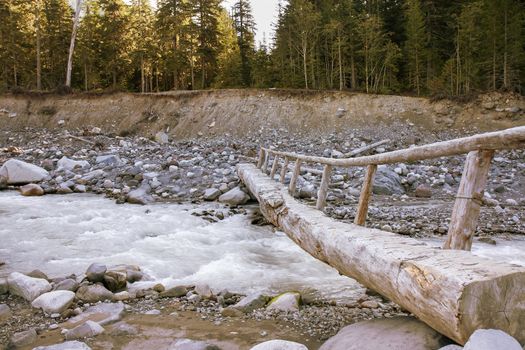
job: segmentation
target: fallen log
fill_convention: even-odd
[[[367,287],[374,290],[405,308],[431,327],[463,345],[474,331],[481,328],[491,328],[500,329],[510,334],[523,344],[525,338],[525,267],[482,258],[461,250],[444,250],[430,247],[416,240],[380,230],[339,222],[328,217],[320,211],[295,201],[284,186],[271,180],[250,164],[239,164],[237,170],[240,178],[258,200],[263,214],[270,222],[281,229],[296,243],[311,255],[335,268],[342,274],[355,279]]]
[[[343,155],[346,157],[354,157],[365,152],[378,147],[385,144],[389,143],[390,142],[389,138],[381,141],[371,144],[355,149]]]

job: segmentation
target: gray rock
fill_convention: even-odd
[[[79,285],[75,280],[68,278],[59,282],[55,285],[54,290],[58,291],[63,290],[75,292],[78,290]]]
[[[155,141],[160,144],[167,144],[169,141],[169,136],[164,132],[160,131],[156,133],[155,137]]]
[[[54,291],[42,294],[33,301],[31,305],[36,308],[40,308],[47,314],[61,313],[67,309],[71,304],[75,297],[75,292],[70,291],[61,290],[63,291]]]
[[[404,194],[405,191],[401,183],[401,179],[399,175],[395,172],[389,168],[385,166],[379,166],[376,173],[373,186],[373,193],[381,195]]]
[[[117,292],[125,288],[127,283],[127,276],[125,272],[113,271],[108,271],[104,276],[104,284],[109,291],[113,292]]]
[[[396,317],[387,319],[377,319],[356,323],[341,329],[338,334],[331,338],[322,345],[320,350],[374,350],[378,349],[401,350],[411,349],[412,350],[430,350],[437,349],[452,342],[414,317]]]
[[[112,165],[116,166],[121,164],[121,160],[118,155],[110,154],[112,155],[105,155],[97,156],[96,158],[96,162],[97,164],[106,165],[104,166]]]
[[[97,263],[92,263],[88,268],[86,272],[86,276],[89,281],[94,283],[103,281],[105,273],[106,273],[107,269],[106,265],[101,264]]]
[[[44,279],[49,281],[49,279],[47,275],[43,272],[37,269],[34,270],[30,272],[25,274],[26,275],[30,277]]]
[[[445,346],[437,350],[461,350],[464,348],[458,345],[452,344]]]
[[[0,278],[0,295],[7,294],[9,291],[9,286],[6,278]]]
[[[11,310],[8,305],[4,304],[0,304],[0,325],[1,325],[5,323],[12,317],[12,313]]]
[[[26,184],[28,185],[21,186],[19,190],[20,190],[20,193],[24,196],[40,196],[44,195],[44,190],[39,185],[35,184]]]
[[[308,350],[308,348],[304,345],[296,342],[281,340],[271,340],[259,344],[251,348],[250,350]]]
[[[472,334],[467,342],[464,346],[463,350],[494,350],[498,349],[513,350],[523,350],[519,342],[511,336],[504,332],[500,330],[492,329],[478,329]]]
[[[3,176],[0,175],[0,190],[8,189],[7,188],[8,186],[7,177]]]
[[[222,203],[228,204],[232,206],[235,206],[245,204],[250,198],[248,194],[247,194],[238,187],[236,187],[225,193],[219,197],[219,201]]]
[[[236,304],[231,307],[241,311],[245,313],[249,313],[257,309],[264,308],[269,300],[269,297],[261,293],[256,293],[249,295],[240,300],[237,304]]]
[[[37,334],[36,330],[33,328],[26,331],[15,333],[10,339],[10,347],[15,348],[27,346],[35,342],[37,338]]]
[[[185,296],[188,292],[189,290],[187,286],[176,286],[174,287],[169,289],[165,291],[160,293],[161,298],[162,297],[177,297],[177,298]]]
[[[195,293],[196,293],[200,296],[205,299],[209,299],[213,297],[213,293],[209,285],[205,284],[197,284],[195,287]]]
[[[85,168],[89,168],[90,166],[89,162],[85,160],[77,161],[68,158],[64,156],[57,163],[58,170],[62,169],[71,171],[75,169],[76,168],[84,169]]]
[[[7,184],[20,185],[39,182],[43,180],[50,175],[49,174],[48,171],[38,166],[14,159],[10,159],[4,163],[0,169],[0,177],[5,177],[7,180]]]
[[[149,194],[150,188],[149,190],[149,186],[141,186],[140,188],[133,190],[128,193],[127,202],[131,203],[132,204],[136,204],[145,205],[153,201],[153,197]]]
[[[9,275],[7,280],[9,286],[9,290],[12,295],[16,295],[21,297],[29,301],[32,301],[43,293],[51,291],[52,288],[49,282],[45,279],[33,278],[17,272],[14,272]]]
[[[77,290],[76,295],[77,298],[85,302],[91,303],[95,303],[101,301],[109,300],[113,300],[113,293],[105,288],[104,286],[97,284],[93,285],[83,285]]]
[[[103,333],[105,331],[103,327],[96,322],[89,320],[72,329],[66,331],[64,335],[66,340],[73,340],[93,337]]]
[[[418,185],[414,193],[416,197],[423,198],[431,198],[432,196],[432,190],[429,185],[424,184],[420,184],[422,185]]]
[[[82,342],[76,341],[67,341],[63,343],[47,346],[40,346],[33,349],[34,350],[92,350],[89,346]]]
[[[113,325],[111,331],[110,330],[110,335],[115,336],[119,336],[134,335],[138,334],[138,331],[136,327],[122,321],[117,323]]]
[[[167,350],[221,350],[218,346],[202,341],[197,341],[189,339],[179,339],[174,342],[170,344]]]
[[[96,319],[98,324],[103,326],[110,323],[118,321],[122,318],[124,311],[124,305],[121,301],[117,303],[103,303],[92,306],[80,314],[72,318],[68,322],[68,324],[77,324],[92,319]]]
[[[299,311],[300,305],[301,295],[296,292],[287,292],[289,293],[284,293],[272,299],[268,305],[266,309],[272,310],[276,310],[288,312],[292,312]]]
[[[215,188],[208,188],[210,189],[206,189],[203,196],[204,200],[210,201],[214,201],[215,200],[221,195],[221,191]]]

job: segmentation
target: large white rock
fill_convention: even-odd
[[[36,278],[29,277],[23,274],[17,272],[13,272],[8,276],[8,280],[9,290],[11,294],[19,296],[29,301],[32,301],[39,296],[44,293],[51,291],[52,287],[48,281],[44,279]]]
[[[65,326],[70,326],[84,322],[91,319],[96,319],[98,324],[103,325],[118,321],[122,318],[124,311],[124,305],[121,301],[117,303],[101,303],[90,307],[82,313],[74,317],[69,319]]]
[[[89,320],[72,329],[66,331],[64,335],[66,340],[71,340],[87,338],[93,337],[99,335],[105,331],[101,325],[93,321]]]
[[[61,313],[69,307],[73,301],[75,297],[75,293],[71,291],[63,290],[59,290],[45,293],[36,298],[32,303],[33,307],[42,309],[45,313],[50,314],[57,313]]]
[[[271,300],[266,309],[273,310],[277,310],[290,312],[299,311],[301,295],[296,292],[289,292],[280,295]]]
[[[343,328],[333,337],[327,341],[321,346],[320,350],[374,350],[378,349],[401,350],[434,350],[450,343],[448,339],[414,317],[395,317],[386,319],[377,319],[356,323]]]
[[[72,170],[76,168],[87,168],[90,166],[89,162],[85,160],[77,161],[63,156],[57,163],[58,169]]]
[[[472,334],[467,342],[464,346],[464,350],[494,350],[498,349],[513,350],[522,350],[521,346],[517,340],[508,334],[500,330],[492,329],[478,329]]]
[[[308,350],[308,349],[305,345],[298,343],[289,341],[281,340],[271,340],[259,344],[251,348],[250,350]]]
[[[250,198],[248,194],[247,194],[238,187],[236,187],[225,193],[219,197],[219,201],[222,203],[228,204],[234,206],[245,204]]]
[[[92,350],[89,346],[82,342],[76,341],[67,341],[63,343],[47,346],[40,346],[33,349],[34,350]]]
[[[204,341],[197,341],[189,339],[179,339],[174,342],[170,344],[167,350],[219,350],[221,349],[217,346],[212,344],[210,344]]]
[[[6,161],[0,169],[0,177],[5,177],[8,184],[17,185],[21,185],[30,183],[39,182],[45,179],[50,174],[46,170],[38,166],[31,164],[15,159],[11,159]]]

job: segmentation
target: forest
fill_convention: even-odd
[[[285,88],[343,90],[390,94],[461,96],[496,90],[524,93],[525,69],[525,3],[520,0],[289,0],[280,2],[273,33],[268,33],[268,40],[256,43],[254,34],[257,30],[249,0],[237,0],[231,9],[224,7],[221,0],[74,0],[76,7],[67,0],[1,0],[0,5],[0,91],[115,91],[154,92],[174,90],[236,88]]]

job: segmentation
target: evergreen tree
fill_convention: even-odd
[[[149,91],[153,91],[152,83],[153,77],[153,69],[156,53],[154,33],[154,15],[149,0],[132,0],[130,3],[130,27],[131,57],[133,70],[140,73],[140,86],[139,91],[144,92]],[[135,85],[132,81],[131,85]]]
[[[220,88],[235,88],[242,87],[244,83],[242,73],[242,60],[236,31],[234,22],[229,16],[225,9],[223,9],[219,17],[218,27],[220,35],[221,45],[221,50],[218,55],[218,74],[215,80],[214,86]]]
[[[252,77],[251,73],[252,67],[252,61],[254,54],[254,41],[255,23],[252,14],[251,6],[249,0],[237,0],[232,9],[233,15],[240,53],[241,65],[242,84],[245,88],[251,86]]]
[[[425,86],[424,81],[425,72],[424,65],[426,54],[426,45],[427,35],[425,29],[424,15],[421,9],[421,5],[419,0],[406,0],[406,30],[405,54],[408,70],[408,82],[410,87],[414,89],[420,95],[422,87]]]

